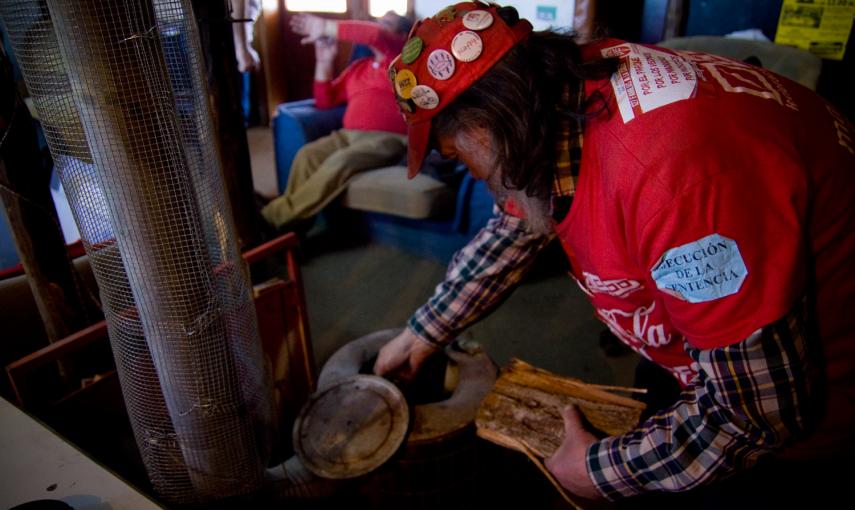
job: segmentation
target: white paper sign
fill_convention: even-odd
[[[651,275],[657,286],[662,291],[691,303],[697,303],[715,300],[738,292],[748,273],[736,242],[733,240],[715,233],[700,239],[666,251],[652,270]]]
[[[618,57],[621,61],[618,71],[610,78],[624,124],[631,121],[638,115],[666,105],[692,97],[695,92],[697,83],[697,75],[690,62],[681,56],[633,44],[628,43],[603,49],[602,53],[604,57]]]

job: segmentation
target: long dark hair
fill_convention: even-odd
[[[569,118],[581,121],[602,112],[607,104],[602,96],[595,94],[587,98],[581,109],[561,104],[567,85],[573,92],[582,86],[584,80],[609,77],[618,67],[616,59],[601,59],[583,63],[579,46],[571,35],[552,31],[543,31],[534,33],[507,53],[495,66],[433,119],[433,136],[452,136],[462,130],[475,127],[486,128],[493,134],[496,152],[496,163],[503,169],[503,183],[507,188],[523,190],[530,196],[548,198],[552,184],[556,154],[555,149],[557,133],[562,120]]]

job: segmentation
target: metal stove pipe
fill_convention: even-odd
[[[2,14],[39,112],[100,286],[129,413],[144,460],[156,490],[169,502],[188,503],[244,494],[262,487],[270,408],[247,272],[239,255],[213,141],[192,11],[186,1],[107,0],[23,0],[3,2]],[[49,78],[58,88],[43,88],[40,78]]]

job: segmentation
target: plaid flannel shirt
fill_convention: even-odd
[[[686,343],[687,352],[699,369],[698,381],[683,392],[681,400],[668,409],[663,410],[626,435],[602,439],[588,449],[587,465],[590,478],[607,499],[616,499],[652,490],[680,491],[690,489],[751,465],[762,455],[774,450],[806,428],[808,415],[805,411],[809,393],[804,309],[802,305],[781,320],[728,347],[705,350],[696,349]],[[429,300],[410,319],[408,326],[422,341],[442,346],[488,313],[511,293],[551,237],[533,233],[522,219],[511,216],[496,208],[496,215],[453,259],[443,281]],[[578,122],[566,121],[561,125],[557,142],[556,172],[552,196],[553,215],[558,221],[569,209],[569,202],[574,192],[583,142],[582,127]],[[583,98],[578,92],[573,98],[579,106]]]
[[[697,382],[683,392],[679,401],[667,409],[660,411],[626,435],[605,438],[589,447],[587,459],[589,477],[606,498],[613,500],[653,490],[666,491],[687,490],[710,482],[752,465],[764,454],[772,453],[810,427],[813,414],[809,412],[810,388],[808,342],[805,300],[801,300],[785,318],[756,332],[743,341],[721,348],[702,350],[685,343],[686,351],[699,368]]]

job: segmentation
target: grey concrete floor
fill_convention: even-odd
[[[605,328],[593,315],[593,310],[584,295],[567,275],[550,269],[550,260],[541,260],[512,295],[490,315],[460,335],[479,342],[498,365],[503,367],[514,356],[546,370],[600,384],[631,385],[637,358],[633,353],[609,358],[598,345],[600,332]],[[427,300],[444,275],[445,268],[435,261],[427,260],[381,245],[367,244],[317,252],[313,249],[302,265],[311,331],[316,358],[319,368],[342,345],[361,336],[383,329],[403,327],[414,311]]]

